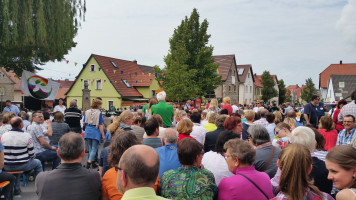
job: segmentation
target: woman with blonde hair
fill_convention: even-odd
[[[131,125],[132,125],[134,120],[134,116],[133,113],[127,110],[120,114],[120,116],[114,117],[113,122],[113,123],[108,126],[108,130],[111,135],[115,133],[119,129],[121,129],[125,131],[130,131],[132,130]]]
[[[291,131],[295,129],[297,126],[295,119],[287,117],[286,117],[283,122],[289,125]]]
[[[252,110],[246,110],[244,114],[245,118],[246,118],[246,122],[243,122],[242,125],[242,138],[243,140],[247,140],[248,139],[248,135],[249,135],[247,131],[250,126],[254,125],[253,121],[254,121],[255,116],[255,112]]]
[[[0,125],[0,136],[6,132],[10,131],[12,128],[11,123],[10,125],[10,120],[17,115],[14,114],[16,113],[10,112],[5,112],[7,113],[3,114],[2,123],[3,123],[1,127]]]
[[[333,147],[327,155],[325,163],[327,168],[329,171],[328,179],[332,180],[336,188],[342,190],[336,194],[336,200],[356,200],[356,148],[349,145],[341,145]]]
[[[321,117],[318,131],[322,134],[325,139],[325,150],[330,151],[336,144],[338,136],[338,133],[336,129],[334,128],[332,119],[328,116],[325,116]]]
[[[280,111],[274,111],[273,114],[275,117],[275,123],[276,125],[281,122],[282,122],[282,115]]]
[[[178,136],[179,140],[180,141],[185,138],[190,138],[194,139],[194,138],[190,136],[190,134],[193,130],[193,125],[195,125],[191,122],[192,121],[188,119],[184,119],[180,121],[178,125],[177,130],[179,134]]]
[[[333,199],[329,194],[322,192],[310,181],[309,174],[312,168],[312,158],[310,152],[304,145],[298,144],[290,144],[284,148],[279,155],[278,158],[277,164],[281,171],[281,174],[279,183],[279,187],[281,191],[276,197],[272,198],[272,200],[277,200],[286,199],[291,200],[310,199],[331,200]]]
[[[220,108],[219,108],[217,99],[211,99],[211,101],[209,105],[208,112],[212,111],[213,112],[217,113],[217,115],[220,111]]]
[[[213,131],[217,129],[217,126],[215,125],[215,121],[219,115],[217,113],[210,111],[209,111],[207,115],[207,117],[208,123],[204,125],[204,129],[205,128],[207,132],[209,132]]]
[[[223,99],[224,107],[223,105],[222,110],[225,109],[229,110],[228,111],[228,115],[231,115],[233,110],[231,105],[231,101],[230,97],[224,97]]]
[[[85,110],[85,115],[83,121],[85,125],[85,132],[84,137],[89,147],[89,157],[87,163],[87,168],[96,168],[97,166],[95,162],[93,162],[95,159],[96,153],[97,153],[100,142],[105,139],[104,128],[104,121],[103,116],[100,110],[102,103],[103,102],[99,99],[94,99],[91,106],[93,108],[86,111]]]

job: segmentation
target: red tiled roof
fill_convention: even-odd
[[[235,66],[236,67],[235,59],[235,55],[217,55],[212,57],[214,58],[216,63],[218,64],[219,74],[220,75],[222,76],[221,80],[224,81],[226,81],[228,74],[230,70],[231,66]]]
[[[251,68],[251,74],[253,74],[252,67],[249,63],[248,65],[237,65],[238,70],[243,69],[243,74],[241,75],[239,75],[239,81],[242,83],[244,83],[246,80],[247,75]],[[254,76],[252,76],[253,80],[254,82]]]
[[[262,75],[254,75],[255,80],[254,85],[257,87],[263,87],[261,79]]]
[[[298,84],[294,85],[290,85],[286,87],[286,89],[291,90],[293,90],[299,88]]]
[[[13,71],[6,71],[4,67],[1,67],[1,69],[9,78],[9,79],[15,83],[14,88],[14,90],[21,90],[20,87],[21,83],[21,79],[18,77],[17,76]]]
[[[332,64],[319,74],[319,88],[327,88],[330,79],[330,75],[356,75],[356,63],[351,63],[349,64]]]
[[[254,75],[255,81],[254,85],[257,87],[263,87],[262,80],[262,75]],[[277,75],[271,75],[271,76],[275,81],[276,79],[277,85],[278,83]]]
[[[57,95],[56,94],[56,99],[63,98],[65,98],[65,95],[66,93],[74,83],[74,81],[60,80],[53,80],[56,82],[60,83],[60,85]]]
[[[150,86],[151,83],[155,76],[154,74],[149,75],[144,73],[135,61],[129,61],[113,58],[92,54],[95,59],[103,70],[115,88],[122,96],[127,97],[142,97],[142,94],[137,91],[133,86]],[[132,87],[127,87],[122,80],[128,80],[128,82]],[[117,67],[112,66],[114,65],[110,62],[114,62]],[[123,74],[120,72],[123,71]],[[116,70],[115,72],[114,74],[114,70]]]

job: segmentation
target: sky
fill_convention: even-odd
[[[169,53],[169,38],[185,16],[190,16],[193,8],[197,8],[200,15],[200,20],[207,19],[209,23],[208,34],[212,34],[208,44],[214,47],[213,55],[235,54],[237,64],[252,64],[254,74],[262,74],[266,69],[272,74],[276,74],[278,79],[283,79],[286,85],[303,84],[310,76],[318,89],[319,83],[319,74],[331,64],[337,64],[341,60],[345,63],[356,63],[356,0],[245,0],[149,0],[132,0],[128,1],[108,0],[87,0],[87,12],[77,35],[74,40],[78,44],[64,57],[70,62],[48,62],[38,74],[48,78],[73,80],[79,73],[82,66],[92,53],[125,60],[136,60],[140,64],[152,66],[159,65],[162,69],[165,65],[163,59]],[[74,62],[79,63],[75,67]]]

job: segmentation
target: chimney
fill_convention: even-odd
[[[340,64],[342,64],[342,60],[340,60]]]
[[[137,60],[136,59],[132,61],[135,62],[133,63],[137,64]]]

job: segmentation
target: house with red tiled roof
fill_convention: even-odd
[[[237,71],[236,63],[236,59],[234,54],[230,54],[232,55],[219,55],[213,56],[214,59],[218,66],[218,70],[217,68],[218,73],[221,77],[222,83],[223,84],[219,86],[214,90],[216,98],[219,98],[230,97],[231,101],[232,105],[233,104],[239,101],[239,79]]]
[[[16,103],[20,103],[23,102],[23,96],[27,96],[23,94],[22,93],[20,87],[21,80],[16,76],[16,74],[11,71],[6,71],[4,67],[0,67],[0,102],[2,97],[2,101],[10,100]]]
[[[291,103],[293,104],[297,102],[302,103],[302,99],[300,98],[302,90],[302,89],[306,87],[305,85],[302,85],[300,88],[298,84],[294,85],[290,85],[286,87],[286,96],[289,89],[291,97],[292,102]]]
[[[92,54],[76,78],[75,82],[71,86],[66,94],[67,98],[67,103],[74,99],[78,101],[78,107],[82,108],[82,90],[84,87],[84,80],[88,81],[91,92],[91,98],[101,97],[103,101],[102,108],[108,109],[112,106],[118,107],[134,105],[141,105],[147,102],[149,98],[156,94],[160,89],[159,85],[155,77],[152,67],[137,64],[137,61],[131,61],[93,54]]]
[[[330,78],[331,75],[356,75],[356,63],[342,63],[342,61],[341,60],[339,64],[332,64],[330,65],[319,74],[319,88],[321,96],[322,99],[326,100]]]
[[[263,101],[262,98],[262,90],[263,86],[262,81],[262,75],[258,75],[254,74],[255,83],[254,84],[255,88],[254,97],[254,101]],[[271,75],[272,79],[273,79],[275,84],[274,83],[274,87],[277,91],[277,94],[279,93],[279,91],[277,75]],[[278,95],[276,96],[278,97],[274,97],[268,100],[272,103],[273,102],[274,102],[278,105],[279,104],[279,100]]]
[[[248,65],[237,65],[239,81],[239,103],[242,104],[252,104],[254,100],[254,83],[255,81],[251,64],[246,64]]]

